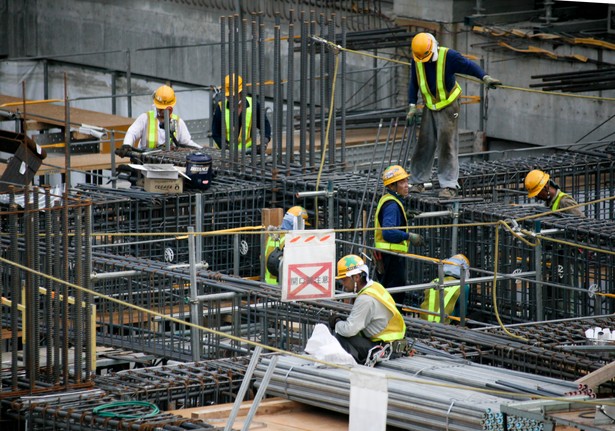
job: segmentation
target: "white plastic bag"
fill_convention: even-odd
[[[323,324],[317,324],[305,347],[305,351],[319,360],[344,365],[358,365],[354,359],[349,353],[344,350],[336,338],[332,335],[327,327]]]

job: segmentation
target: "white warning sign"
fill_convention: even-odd
[[[335,234],[333,230],[302,230],[300,231],[292,231],[286,234],[282,270],[282,301],[293,301],[334,298],[335,289]]]

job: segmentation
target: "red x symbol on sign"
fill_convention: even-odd
[[[316,298],[326,295],[329,296],[331,288],[332,274],[332,262],[326,262],[324,263],[294,264],[289,265],[289,280],[288,284],[289,288],[288,293],[289,299],[296,299],[299,297],[303,299]],[[296,277],[300,278],[301,282],[298,286],[292,289],[292,280]],[[301,296],[299,293],[309,287],[321,293],[306,292]],[[316,268],[312,275],[308,275],[301,269]],[[325,282],[318,280],[323,275],[327,276]]]

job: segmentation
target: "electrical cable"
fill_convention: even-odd
[[[144,401],[122,401],[120,402],[114,402],[108,403],[95,407],[92,411],[93,414],[103,417],[112,418],[135,419],[140,419],[154,416],[161,412],[160,410],[155,404]],[[151,411],[147,413],[146,412],[140,413],[121,413],[117,411],[107,411],[119,407],[147,407],[151,409]]]

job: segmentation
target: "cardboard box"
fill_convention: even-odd
[[[157,193],[171,194],[172,193],[183,193],[183,178],[171,179],[149,178],[144,178],[144,189],[146,192]]]

